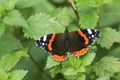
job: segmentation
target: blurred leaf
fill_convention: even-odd
[[[69,24],[73,19],[71,18],[74,16],[71,16],[75,14],[73,14],[71,15],[72,12],[71,9],[70,9],[66,7],[64,8],[60,8],[53,12],[55,13],[51,14],[57,19],[55,20],[59,20],[57,21],[63,25],[61,26],[68,26]],[[67,12],[66,13],[66,11],[67,11]]]
[[[99,17],[98,17],[97,13],[89,12],[90,13],[83,14],[81,17],[81,18],[79,22],[81,24],[81,28],[90,28],[94,29],[96,27],[98,20]]]
[[[32,7],[35,5],[40,4],[42,0],[19,0],[18,4],[17,2],[17,7],[21,8],[25,8]]]
[[[97,40],[97,43],[101,45],[101,47],[105,47],[106,49],[110,49],[110,47],[114,44],[112,43],[119,42],[120,42],[120,38],[119,34],[120,36],[119,31],[118,33],[115,29],[109,28],[102,28],[101,30],[100,28],[101,36],[102,37]]]
[[[21,51],[17,51],[12,54],[7,54],[1,57],[0,60],[0,68],[6,71],[8,71],[15,66],[15,65],[20,59],[24,57],[28,57],[28,55],[26,50],[19,50]]]
[[[0,24],[0,38],[2,36],[5,31],[5,27],[1,22]]]
[[[108,4],[112,2],[114,0],[102,0],[104,4]]]
[[[15,70],[11,72],[9,72],[9,79],[7,80],[22,80],[27,73],[29,71],[23,70]]]
[[[8,80],[8,74],[2,69],[0,69],[0,80]]]
[[[110,80],[110,77],[106,76],[102,76],[104,77],[100,77],[97,79],[95,80]]]
[[[84,78],[86,78],[85,74],[78,74],[77,76],[77,80],[87,80]]]
[[[64,31],[64,27],[63,27],[56,21],[48,15],[44,13],[41,13],[37,14],[39,13],[36,14],[31,16],[28,20],[29,27],[28,28],[24,28],[24,33],[25,37],[29,37],[32,38],[37,39],[41,36],[52,33],[57,32],[63,32]]]
[[[5,10],[2,4],[0,2],[0,18],[2,16]]]
[[[100,22],[100,26],[104,27],[114,25],[114,27],[116,27],[118,26],[114,24],[119,24],[120,20],[120,13],[119,15],[120,11],[119,7],[120,9],[119,0],[117,1],[118,0],[113,0],[114,3],[110,4],[112,5],[106,6],[103,8],[103,14],[102,14],[99,24]]]
[[[107,55],[111,56],[120,57],[120,46],[113,48],[110,50],[109,49],[109,54]]]
[[[69,62],[71,65],[72,66],[77,69],[80,68],[81,63],[80,59],[75,57],[71,57],[71,59],[69,56]]]
[[[81,73],[86,71],[86,68],[84,66],[80,66],[80,68],[76,70],[78,71],[76,72],[80,72]]]
[[[103,7],[105,4],[109,4],[113,1],[111,0],[96,0],[96,1],[99,6],[99,7]]]
[[[23,49],[22,45],[19,40],[14,37],[14,36],[9,33],[4,33],[6,34],[3,34],[0,40],[0,46],[1,44],[0,49],[0,57],[4,54],[10,53],[16,50]]]
[[[0,1],[6,10],[10,10],[14,9],[14,8],[16,4],[19,0],[2,0]]]
[[[65,76],[76,75],[77,73],[78,72],[74,70],[76,69],[70,68],[65,68],[67,69],[63,69],[63,73]]]
[[[75,0],[77,4],[77,6],[84,5],[92,7],[98,7],[97,2],[96,4],[96,0]]]
[[[51,69],[50,70],[52,78],[53,77],[58,73],[61,71],[61,66],[57,65],[59,66],[56,66]]]
[[[104,57],[98,62],[94,65],[94,68],[93,68],[97,75],[101,77],[102,76],[111,76],[115,73],[120,71],[120,62],[119,58],[111,57],[107,57],[109,56],[105,57]]]
[[[37,4],[33,6],[34,12],[35,13],[43,12],[48,13],[50,13],[50,15],[54,15],[53,11],[57,10],[56,7],[47,0],[40,0],[38,4],[37,2]],[[28,2],[29,4],[29,0],[28,0]],[[35,0],[35,1],[36,1],[37,0]],[[26,4],[25,3],[25,5],[26,5]]]
[[[87,66],[91,64],[94,59],[96,54],[94,53],[87,53],[82,59],[81,65],[83,66]]]
[[[23,27],[28,27],[28,25],[24,18],[22,17],[21,13],[17,10],[13,10],[9,12],[7,16],[3,19],[3,22],[8,25],[14,25],[16,27],[22,26]]]
[[[118,80],[120,79],[120,71],[116,76],[115,74],[115,79]]]
[[[51,68],[60,64],[61,63],[54,60],[53,59],[51,56],[48,56],[48,57],[45,69],[47,69]]]
[[[65,0],[52,0],[50,1],[57,4],[61,4],[65,2]]]
[[[40,66],[44,68],[46,64],[47,59],[49,54],[46,52],[44,52],[46,51],[40,48],[35,46],[35,45],[34,43],[30,50],[30,52],[32,56],[33,57],[34,57],[37,62],[38,62]],[[42,64],[42,65],[41,66],[41,64]]]
[[[40,79],[45,80],[49,80],[48,76],[47,78],[46,75],[44,73],[39,70],[39,68],[37,68],[37,67],[32,61],[30,58],[26,58],[28,59],[23,59],[18,62],[14,67],[13,69],[12,67],[12,70],[21,69],[28,70],[28,72],[24,79],[22,80],[31,80]],[[45,62],[43,62],[44,64],[40,63],[39,65],[40,67],[45,64]],[[39,61],[36,62],[39,63]],[[43,67],[42,66],[42,68],[43,68]]]

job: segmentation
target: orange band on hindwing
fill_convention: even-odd
[[[59,61],[63,61],[67,59],[67,57],[62,55],[60,56],[55,54],[51,56],[53,57],[52,58],[55,60]]]
[[[53,48],[52,47],[52,43],[54,40],[56,36],[54,33],[49,41],[48,45],[48,49],[50,52]]]
[[[77,30],[77,31],[81,37],[83,37],[85,41],[84,43],[87,45],[89,43],[89,39],[87,37],[81,30]]]
[[[74,56],[79,56],[85,54],[87,52],[88,48],[84,48],[79,51],[76,51],[71,54]]]

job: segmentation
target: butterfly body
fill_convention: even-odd
[[[50,34],[49,34],[40,38],[41,39],[36,40],[36,42],[35,42],[37,46],[42,48],[48,52],[50,52],[52,55],[53,59],[57,60],[58,61],[63,61],[67,59],[67,52],[68,52],[72,53],[70,54],[74,56],[79,56],[85,54],[87,52],[88,48],[88,46],[92,44],[99,36],[100,38],[100,32],[98,30],[90,29],[83,29],[81,30],[79,29],[75,31],[70,32],[66,29],[68,28],[66,28],[64,33],[60,33],[54,34],[56,33]]]

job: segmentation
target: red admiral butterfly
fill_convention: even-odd
[[[42,48],[48,52],[50,52],[52,55],[53,59],[57,60],[58,61],[63,61],[67,59],[67,52],[69,52],[74,56],[79,56],[85,54],[87,52],[88,48],[89,45],[93,44],[93,41],[94,43],[96,39],[100,37],[100,33],[99,31],[95,29],[96,30],[92,29],[83,29],[81,30],[79,29],[76,31],[69,32],[67,28],[66,28],[64,32],[65,33],[60,33],[54,34],[56,33],[46,35],[37,40],[35,41],[37,42],[35,42],[38,47]]]

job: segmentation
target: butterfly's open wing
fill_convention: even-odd
[[[81,29],[83,30],[79,30],[71,32],[70,35],[71,36],[70,40],[69,44],[70,42],[70,47],[69,51],[71,52],[73,56],[78,56],[82,55],[86,53],[88,49],[88,46],[92,44],[96,39],[96,38],[100,37],[100,35],[99,31],[91,29]]]
[[[64,43],[62,39],[62,33],[57,33],[59,34],[49,34],[40,38],[41,39],[36,40],[36,42],[35,42],[38,47],[42,48],[48,52],[50,52],[52,55],[53,59],[57,60],[58,61],[63,61],[67,59],[67,55],[66,54],[67,52],[65,48],[64,47]]]

